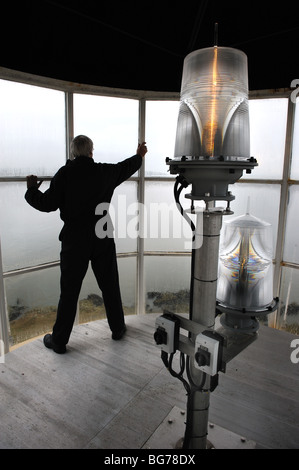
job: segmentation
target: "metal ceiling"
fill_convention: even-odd
[[[164,0],[139,1],[63,0],[35,0],[18,2],[11,0],[1,5],[1,43],[0,66],[35,74],[69,81],[102,86],[142,90],[179,92],[184,57],[193,50],[214,45],[214,24],[218,22],[218,45],[242,49],[248,56],[250,90],[289,88],[293,79],[299,78],[298,61],[298,50],[299,18],[292,3],[286,6],[266,1],[236,2],[212,0],[186,0],[179,2]]]

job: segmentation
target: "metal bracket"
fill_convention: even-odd
[[[164,310],[164,314],[156,320],[157,329],[160,327],[165,329],[169,335],[174,335],[175,338],[170,339],[163,344],[156,344],[163,350],[169,353],[175,352],[176,349],[187,355],[193,360],[197,351],[196,344],[196,338],[204,332],[206,337],[217,338],[221,343],[221,355],[217,357],[218,362],[217,366],[218,370],[224,373],[226,368],[226,364],[229,362],[258,338],[257,332],[249,333],[236,330],[229,330],[221,326],[219,318],[216,318],[214,330],[207,330],[207,327],[195,322],[180,315]],[[210,375],[214,375],[215,366],[212,370],[205,371]],[[192,336],[181,333],[181,329],[191,333]],[[208,351],[210,351],[208,346]]]

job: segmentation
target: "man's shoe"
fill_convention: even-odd
[[[126,331],[126,326],[124,326],[121,330],[117,332],[113,332],[112,335],[112,339],[115,340],[120,340],[124,335]]]
[[[64,345],[56,345],[52,340],[52,335],[50,334],[46,334],[44,337],[43,341],[45,346],[49,349],[53,349],[53,351],[59,354],[63,354],[66,353],[66,346]]]

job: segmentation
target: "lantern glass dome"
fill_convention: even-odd
[[[270,224],[249,214],[246,214],[225,223],[222,241],[220,247],[219,272],[217,290],[217,300],[227,307],[240,310],[244,309],[247,311],[257,311],[266,308],[273,300],[273,280],[272,257],[272,232]]]
[[[249,119],[248,106],[248,82],[247,57],[242,51],[231,48],[215,46],[198,50],[191,53],[185,58],[183,72],[181,91],[181,101],[178,121],[175,151],[175,157],[185,156],[202,157],[226,156],[241,157],[249,157],[250,153]]]

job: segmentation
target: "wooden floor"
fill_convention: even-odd
[[[154,346],[153,335],[156,315],[127,316],[128,333],[121,342],[112,341],[106,321],[98,321],[74,327],[67,354],[59,355],[45,348],[41,337],[6,354],[4,364],[0,364],[1,399],[0,404],[0,449],[139,449],[143,447],[174,406],[186,409],[186,392],[181,382],[171,376],[160,359],[160,351]],[[290,343],[296,336],[261,326],[258,340],[227,365],[227,374],[220,374],[219,386],[211,396],[209,419],[213,423],[256,442],[258,448],[299,448],[299,364],[293,364],[290,359]]]

